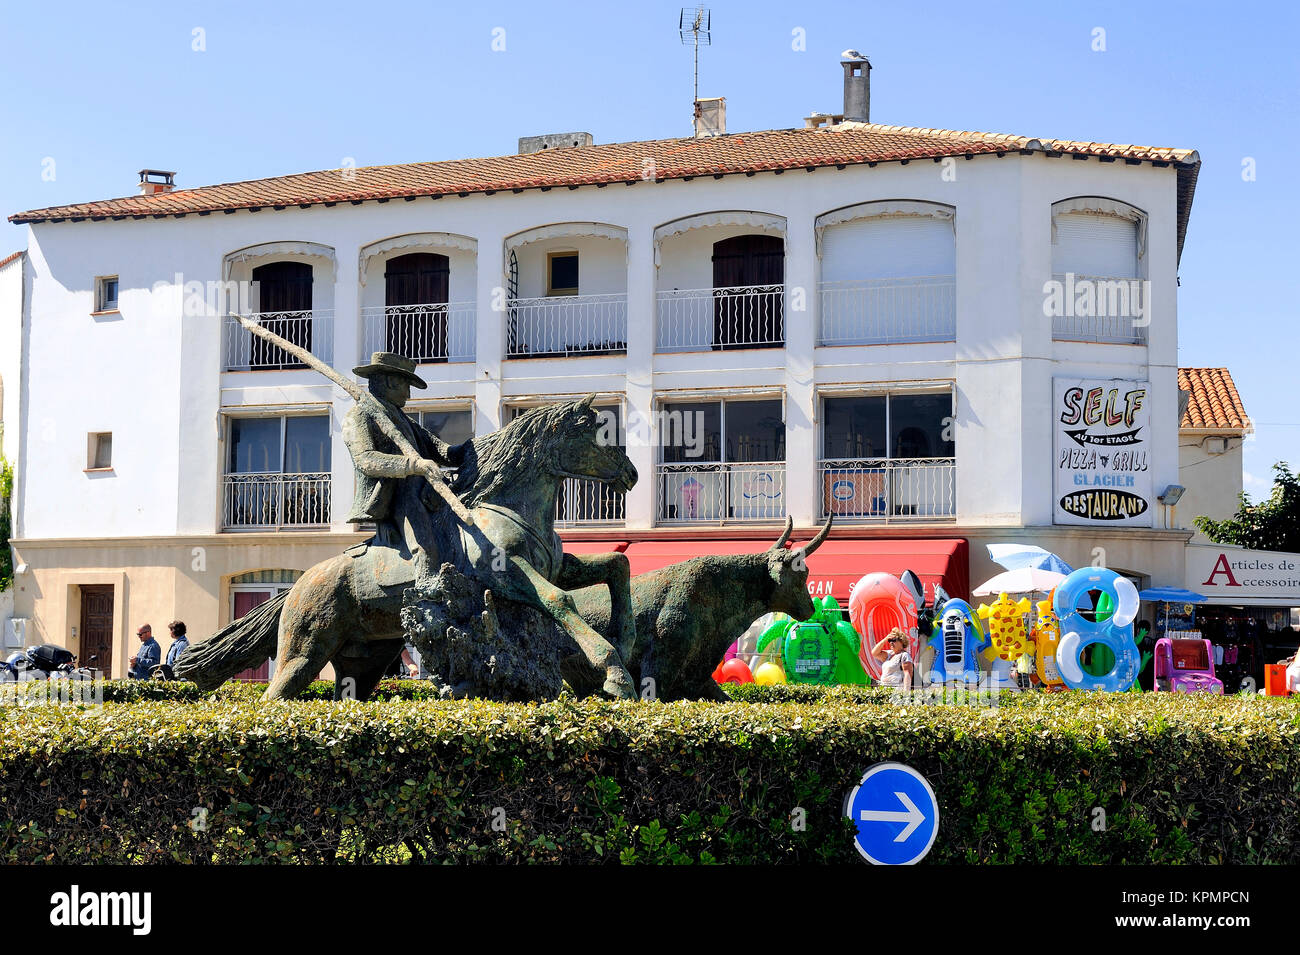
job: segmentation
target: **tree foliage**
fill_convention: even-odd
[[[12,554],[9,544],[11,529],[11,501],[13,482],[13,467],[0,454],[0,593],[12,586],[13,574]]]
[[[1300,552],[1300,480],[1283,461],[1272,466],[1276,476],[1269,498],[1254,504],[1244,492],[1240,495],[1238,510],[1233,517],[1219,521],[1202,515],[1194,519],[1195,526],[1215,543],[1269,551]]]

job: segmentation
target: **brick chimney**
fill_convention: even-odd
[[[144,195],[152,195],[172,192],[175,187],[174,178],[176,174],[174,171],[166,171],[150,169],[141,169],[139,173],[139,192]]]
[[[853,58],[846,58],[841,61],[844,72],[843,117],[845,121],[869,123],[870,101],[870,75],[871,65],[865,56],[859,55]]]

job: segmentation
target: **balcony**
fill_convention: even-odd
[[[558,525],[571,526],[621,524],[625,519],[625,495],[617,492],[609,485],[598,481],[587,479],[568,478],[562,483],[557,501],[555,520]]]
[[[508,299],[506,358],[537,358],[606,355],[627,353],[627,302],[625,293],[609,293]]]
[[[362,353],[368,355],[377,351],[388,351],[403,355],[420,363],[456,362],[473,362],[475,357],[476,302],[462,302],[393,306],[369,306],[361,308],[365,346]]]
[[[659,353],[784,347],[784,307],[785,285],[772,285],[657,291],[657,349]]]
[[[1046,306],[1052,315],[1053,339],[1059,340],[1117,344],[1146,344],[1150,302],[1149,283],[1138,279],[1060,273],[1052,275],[1060,293],[1059,308],[1053,298],[1048,298]],[[1091,313],[1079,315],[1080,310]]]
[[[956,336],[956,290],[955,275],[941,275],[828,282],[820,283],[821,331],[819,343],[824,346],[954,341]]]
[[[222,528],[229,531],[303,529],[329,526],[331,511],[331,475],[327,473],[282,474],[278,473],[242,473],[225,475],[223,493]]]
[[[834,515],[837,519],[871,521],[885,523],[950,522],[956,518],[955,457],[937,458],[823,460],[819,463],[823,517]]]
[[[665,524],[743,522],[771,522],[784,520],[787,510],[784,462],[749,462],[741,464],[659,464],[656,469],[657,522]]]
[[[332,308],[294,311],[258,313],[244,316],[255,321],[286,340],[305,349],[328,364],[333,360],[333,332],[334,316]],[[256,336],[245,328],[234,315],[226,315],[223,321],[222,366],[225,371],[295,369],[307,367],[284,350]]]

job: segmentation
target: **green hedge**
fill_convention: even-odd
[[[89,707],[38,705],[0,706],[0,861],[77,863],[290,861],[845,862],[856,860],[840,804],[867,766],[882,760],[902,760],[926,774],[939,798],[943,820],[928,862],[1167,863],[1300,862],[1300,706],[1293,700],[1171,695],[1027,694],[1012,704],[990,709],[892,704],[881,694],[835,693],[818,702],[653,704],[562,701],[538,705],[418,701],[354,703],[215,700],[184,705],[150,701]],[[1097,807],[1106,811],[1106,829],[1096,832]]]
[[[143,680],[120,680],[85,681],[79,685],[69,685],[62,681],[32,681],[16,684],[0,684],[0,703],[50,698],[63,694],[63,699],[73,702],[108,703],[131,703],[148,701],[191,703],[225,700],[256,700],[262,696],[266,688],[266,683],[229,682],[212,692],[201,691],[195,684],[183,681]],[[377,700],[436,700],[439,694],[431,683],[417,680],[381,680],[373,696]],[[306,700],[333,700],[334,681],[314,681],[303,691],[302,698]]]

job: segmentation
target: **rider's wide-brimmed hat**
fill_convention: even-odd
[[[415,374],[416,361],[395,353],[378,351],[373,353],[369,364],[356,367],[352,370],[358,377],[367,378],[375,374],[390,374],[402,377],[422,389],[427,388],[426,382]]]

